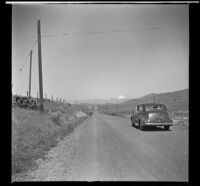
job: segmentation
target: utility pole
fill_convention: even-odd
[[[32,61],[32,49],[30,52],[30,66],[29,79],[29,97],[31,97],[31,75]]]
[[[41,33],[40,24],[40,20],[38,20],[37,23],[38,39],[38,60],[39,76],[39,84],[40,100],[40,111],[42,112],[44,110],[43,103],[43,89],[42,74],[42,59],[41,44]]]
[[[153,103],[155,103],[155,94],[153,92]]]

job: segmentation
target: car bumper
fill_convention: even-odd
[[[172,126],[174,124],[172,123],[157,123],[145,122],[145,125],[150,126]]]

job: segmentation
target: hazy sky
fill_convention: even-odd
[[[65,36],[42,37],[42,56],[43,78],[43,92],[48,94],[48,96],[52,95],[71,100],[77,99],[114,98],[123,95],[129,98],[136,98],[152,92],[156,93],[173,91],[188,88],[189,42],[189,20],[188,5],[138,5],[134,4],[124,5],[104,5],[84,4],[74,5],[13,5],[12,14],[12,79],[14,82],[13,93],[25,95],[28,90],[29,82],[29,53],[32,48],[37,37],[37,20],[41,19],[41,31],[42,35],[53,34],[70,34]],[[38,47],[36,42],[33,52],[32,67],[32,95],[35,97],[39,88],[38,71]],[[86,32],[103,32],[95,34],[79,34]],[[24,62],[26,62],[22,72],[17,75]],[[105,32],[103,31],[122,31],[120,32]],[[126,32],[121,30],[130,30]]]

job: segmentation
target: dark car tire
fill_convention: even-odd
[[[131,123],[132,127],[135,127],[135,125],[132,119],[132,116],[131,119]]]
[[[165,131],[166,130],[169,130],[170,128],[170,126],[168,125],[166,126],[164,126]]]
[[[139,121],[139,129],[143,131],[145,128],[145,126],[143,122],[141,121]]]

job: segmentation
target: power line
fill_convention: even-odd
[[[22,71],[24,66],[27,62],[28,60],[27,59],[28,55],[26,55],[25,59],[23,64],[16,75],[12,85],[12,88],[16,82],[17,79],[19,75]]]
[[[28,61],[27,57],[29,57],[29,54],[30,53],[26,54],[24,62],[16,75],[12,85],[12,88],[16,82],[17,79],[19,75],[22,71],[24,67],[27,63]],[[37,41],[37,39],[36,39],[33,45],[31,50],[30,51],[32,50],[33,51],[36,45]]]
[[[47,35],[41,35],[41,37],[48,37],[61,36],[70,35],[68,34],[49,34]]]
[[[130,29],[114,30],[103,31],[89,32],[82,32],[76,34],[99,34],[108,33],[127,32],[139,31],[152,30],[158,30],[172,28],[184,26],[185,26],[187,25],[179,24],[181,25],[176,25],[164,27],[158,27],[144,28]],[[56,33],[58,34],[53,34],[41,35],[41,37],[49,37],[64,36],[68,36],[71,34],[65,33]]]

